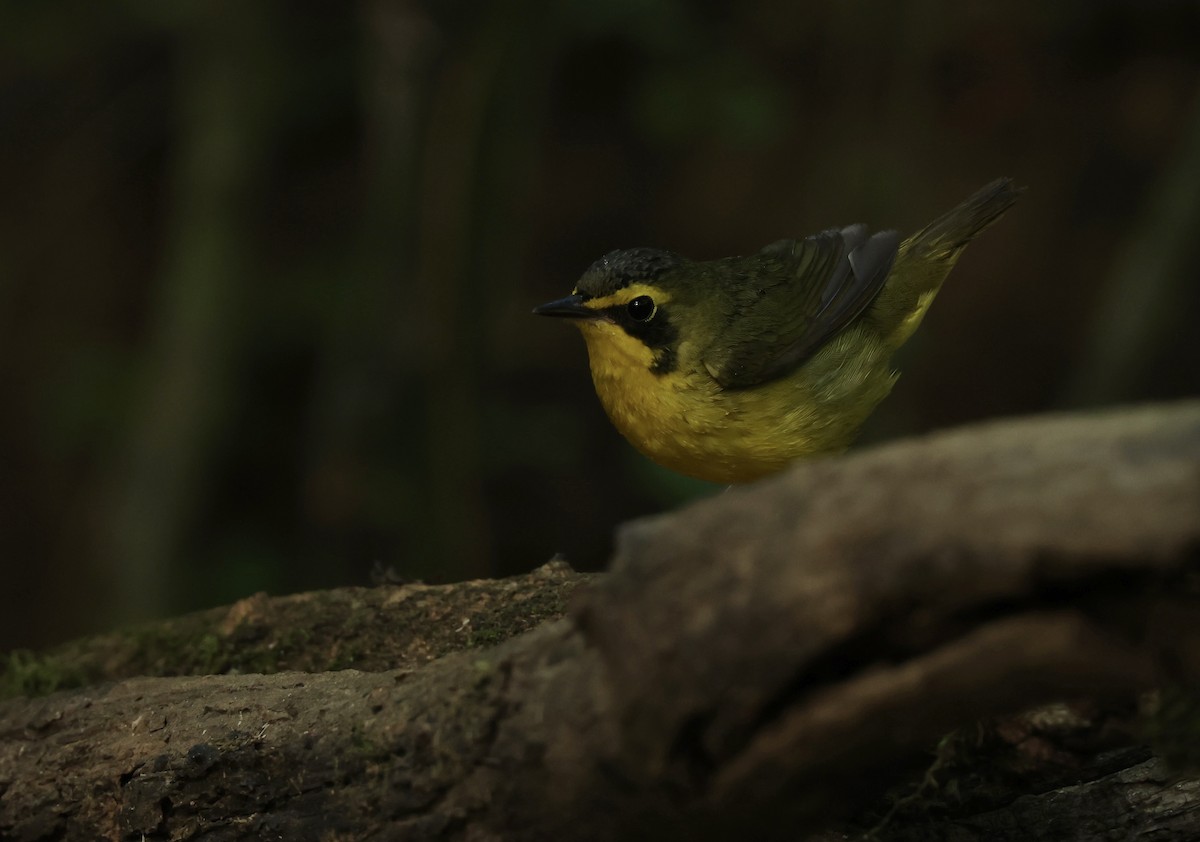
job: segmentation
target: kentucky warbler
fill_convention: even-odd
[[[1019,192],[1008,179],[997,179],[905,241],[893,230],[869,234],[864,224],[833,228],[803,239],[778,241],[751,255],[699,262],[662,250],[643,248],[612,251],[587,268],[570,296],[536,307],[534,314],[572,318],[584,334],[595,388],[616,428],[646,456],[683,474],[720,483],[746,482],[780,470],[799,457],[844,449],[897,380],[889,359],[914,331],[965,245],[1014,204]]]

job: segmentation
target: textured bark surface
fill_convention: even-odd
[[[565,562],[552,562],[525,576],[444,586],[384,584],[373,588],[348,588],[278,597],[257,594],[227,606],[75,641],[38,656],[16,655],[0,677],[0,698],[21,693],[41,695],[54,690],[141,676],[170,676],[289,671],[320,672],[352,668],[367,671],[418,667],[453,651],[493,645],[562,616],[573,591],[594,577],[572,571]]]
[[[783,476],[622,528],[613,569],[567,599],[580,580],[558,565],[522,580],[428,589],[339,592],[301,596],[292,615],[262,597],[248,606],[261,634],[292,653],[277,665],[327,671],[139,678],[0,703],[0,839],[406,839],[841,838],[873,828],[880,839],[1191,839],[1200,837],[1197,780],[1157,755],[1185,764],[1200,754],[1200,621],[1200,403],[1000,423],[806,464]],[[454,609],[457,589],[474,589],[473,603],[498,607],[519,590],[554,620],[492,629],[500,645],[459,635],[460,646],[424,646],[415,628],[470,628],[475,615]],[[357,634],[390,622],[378,606],[418,594],[428,609],[393,634],[412,639],[380,660]],[[233,650],[243,604],[202,622],[207,650]],[[330,633],[287,637],[327,600],[344,606],[344,622]],[[91,660],[87,676],[125,677],[148,662],[137,654]],[[331,645],[372,671],[329,671]],[[105,651],[99,643],[57,653]]]

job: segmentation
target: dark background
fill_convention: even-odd
[[[374,562],[431,583],[524,571],[561,552],[579,568],[603,565],[616,524],[714,490],[650,466],[610,428],[591,390],[582,340],[567,326],[529,316],[532,305],[565,294],[591,260],[613,247],[656,245],[699,258],[745,253],[776,239],[857,221],[912,231],[1000,174],[1030,189],[1003,221],[972,245],[898,363],[905,374],[863,437],[871,442],[999,416],[1194,395],[1200,385],[1196,316],[1200,309],[1200,4],[1192,2],[827,3],[646,0],[541,2],[76,2],[4,4],[0,35],[0,647],[40,645],[121,622],[225,602],[250,594],[367,583]]]

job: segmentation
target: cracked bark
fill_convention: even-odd
[[[327,671],[130,678],[147,660],[96,657],[104,647],[81,645],[55,653],[62,664],[79,655],[89,666],[72,674],[121,680],[0,704],[0,839],[399,839],[840,838],[872,828],[880,839],[1072,839],[1200,836],[1197,780],[1186,772],[1200,750],[1195,688],[1200,681],[1200,586],[1200,402],[1109,413],[998,423],[805,464],[786,475],[622,528],[612,570],[573,595],[567,616],[491,629],[487,635],[447,634],[477,616],[454,600],[470,589],[474,605],[499,607],[523,594],[549,593],[538,619],[555,617],[582,579],[558,566],[516,581],[307,595],[290,604],[263,599],[195,620],[207,652],[237,652],[230,640],[291,652],[279,665]],[[416,657],[376,656],[355,635],[391,630]],[[334,630],[307,638],[284,635],[337,603],[346,622],[307,624]],[[402,625],[384,607],[418,598],[427,610]],[[329,671],[335,652],[355,651],[358,670]],[[231,665],[229,658],[186,660],[179,672]]]

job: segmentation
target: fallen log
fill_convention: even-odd
[[[292,661],[323,671],[138,677],[97,667],[74,674],[120,680],[0,703],[0,839],[412,839],[837,838],[869,832],[879,839],[1091,839],[1113,834],[1184,840],[1200,836],[1197,778],[1186,764],[1200,752],[1195,686],[1200,682],[1200,402],[1106,413],[1000,422],[803,464],[787,474],[622,528],[612,571],[585,584],[559,565],[518,583],[468,583],[420,592],[427,604],[452,603],[457,589],[552,588],[565,615],[406,659],[361,658],[354,669],[304,654],[305,640],[289,637]],[[359,651],[356,629],[379,630],[379,605],[404,597],[400,587],[359,611],[345,592],[305,596],[351,606],[341,633],[320,638]],[[222,646],[241,624],[228,610],[201,627]],[[279,612],[282,635],[305,623],[302,612]],[[256,623],[272,612],[271,600],[259,600]]]

